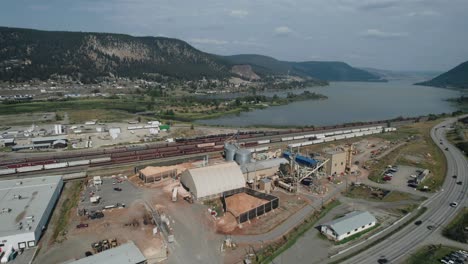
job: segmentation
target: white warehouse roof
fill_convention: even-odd
[[[369,224],[376,221],[376,219],[373,215],[366,211],[353,211],[339,218],[327,223],[322,225],[328,226],[335,231],[335,233],[339,236],[346,234],[346,233],[358,228]]]
[[[145,257],[132,241],[130,241],[117,247],[106,250],[92,256],[86,257],[70,263],[74,264],[93,264],[97,263],[102,264],[130,264],[145,263],[146,259]]]
[[[43,228],[36,225],[38,225],[50,203],[56,189],[62,185],[62,180],[61,176],[50,176],[46,177],[23,178],[16,180],[0,180],[0,238],[20,234],[33,232],[38,228]],[[22,228],[18,228],[21,222]]]
[[[240,188],[245,187],[245,180],[242,172],[238,164],[234,162],[229,162],[210,166],[186,170],[181,176],[181,182],[185,187],[189,188],[189,190],[195,197],[197,199],[220,194],[224,192]]]

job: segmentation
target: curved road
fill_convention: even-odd
[[[428,209],[418,220],[422,220],[423,224],[418,226],[410,224],[395,234],[385,240],[363,252],[342,262],[343,263],[357,264],[376,263],[381,258],[385,258],[391,263],[402,263],[406,257],[426,240],[440,232],[442,227],[448,224],[463,207],[467,205],[468,166],[468,162],[463,153],[454,146],[449,143],[445,137],[446,129],[457,119],[448,119],[434,127],[431,131],[431,137],[442,150],[446,156],[448,169],[446,179],[443,185],[443,190],[437,194],[425,205]],[[458,207],[453,208],[448,205],[452,202],[458,202]],[[427,229],[428,224],[437,227],[432,230]],[[457,185],[456,181],[462,181],[463,185]],[[452,178],[453,175],[457,175],[457,179]],[[444,150],[447,146],[448,151]],[[443,144],[439,144],[440,140]]]

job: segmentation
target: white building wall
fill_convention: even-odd
[[[339,236],[338,236],[337,240],[340,241],[348,237],[363,231],[372,227],[377,223],[373,222],[372,223],[365,225],[364,228],[362,226],[356,229],[350,231],[349,234],[347,233],[343,235]]]
[[[4,249],[8,248],[11,245],[15,249],[23,248],[27,248],[28,242],[29,242],[35,245],[36,244],[35,235],[33,231],[26,233],[22,233],[14,235],[3,237],[0,238],[0,243],[5,245]]]

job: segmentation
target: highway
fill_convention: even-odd
[[[417,220],[422,220],[422,224],[418,226],[411,223],[398,232],[367,250],[361,252],[357,255],[347,259],[341,263],[355,264],[378,263],[379,259],[386,259],[390,263],[401,263],[433,236],[437,236],[444,226],[446,226],[467,203],[468,167],[468,162],[463,153],[445,139],[445,134],[450,125],[456,119],[448,119],[434,127],[431,131],[431,137],[442,150],[446,156],[448,168],[446,178],[441,191],[423,205],[429,209],[421,216]],[[452,202],[457,202],[458,206],[454,208],[449,205]],[[435,226],[432,230],[427,229],[428,225]],[[462,181],[463,185],[457,185],[456,181]],[[456,180],[451,176],[457,175]]]

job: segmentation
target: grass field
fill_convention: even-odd
[[[429,245],[431,246],[426,246],[420,249],[415,253],[410,256],[411,257],[404,262],[407,264],[441,264],[440,259],[454,251],[455,251],[459,249],[443,246],[440,247],[435,245]]]
[[[97,110],[67,110],[68,117],[70,123],[75,124],[83,123],[90,120],[98,120],[101,122],[118,122],[123,120],[121,119],[131,119],[135,116],[125,111],[113,110],[95,109]]]
[[[395,191],[387,191],[380,189],[368,187],[368,186],[361,185],[359,186],[351,186],[345,194],[345,196],[352,198],[362,199],[374,201],[389,202],[393,202],[407,200],[416,199],[411,194]],[[388,194],[384,195],[385,192],[388,192]]]
[[[62,234],[63,235],[66,228],[68,224],[69,219],[72,212],[71,210],[77,205],[79,198],[80,192],[82,188],[83,182],[81,181],[74,181],[66,183],[71,185],[67,192],[67,196],[63,202],[61,207],[59,208],[60,214],[55,224],[53,231],[52,240],[55,241],[59,241],[58,237]]]
[[[443,230],[442,234],[448,238],[456,241],[464,243],[468,243],[468,231],[465,230],[466,227],[468,227],[468,208],[465,207],[455,218],[455,219],[451,221],[449,225]]]

